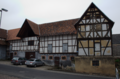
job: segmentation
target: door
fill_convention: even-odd
[[[34,58],[35,58],[35,52],[27,52],[26,51],[25,56],[27,59]]]
[[[55,57],[54,60],[54,64],[55,66],[59,66],[59,62],[60,58],[59,57]]]

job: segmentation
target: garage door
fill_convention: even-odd
[[[26,51],[25,56],[27,59],[34,58],[35,58],[35,52],[27,52]]]

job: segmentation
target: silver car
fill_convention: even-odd
[[[25,63],[27,67],[32,66],[37,67],[35,66],[45,65],[44,62],[43,62],[39,59],[32,58],[28,60],[25,62]]]

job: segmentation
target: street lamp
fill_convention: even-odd
[[[2,16],[2,11],[8,12],[6,11],[9,11],[3,8],[0,10],[1,14],[0,22],[0,26],[1,28],[1,24]]]

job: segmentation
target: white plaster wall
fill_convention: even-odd
[[[40,53],[43,53],[43,50],[42,52],[41,50],[43,46],[45,50],[44,52],[47,53],[47,50],[48,44],[52,44],[52,52],[55,53],[62,53],[62,46],[63,48],[62,44],[65,43],[69,44],[68,45],[68,52],[76,52],[77,50],[76,45],[77,47],[76,35],[72,36],[73,35],[68,35],[68,38],[67,35],[63,35],[65,36],[58,36],[48,37],[44,37],[46,38],[42,37],[40,39]],[[76,46],[71,46],[74,45]],[[68,40],[67,41],[67,39],[68,39]],[[70,41],[70,39],[71,39],[71,40]],[[52,40],[53,40],[53,41],[52,42]],[[45,45],[44,46],[44,44],[45,44]],[[56,46],[57,46],[57,47],[56,48]]]
[[[79,50],[78,54],[81,55],[85,55],[83,48],[79,48]]]
[[[25,57],[25,52],[23,51],[17,51],[17,56],[21,57]]]

